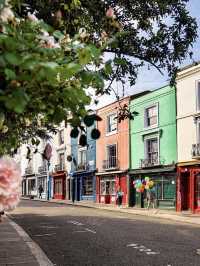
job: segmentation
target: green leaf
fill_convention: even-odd
[[[41,65],[41,66],[53,69],[59,66],[58,65],[58,64],[54,62],[44,62],[39,64]]]
[[[7,102],[6,100],[5,104],[8,109],[14,110],[17,113],[23,113],[24,110],[28,102],[29,98],[26,94],[22,88],[18,88],[14,90],[12,94],[7,97]]]
[[[5,72],[6,76],[6,80],[12,80],[16,79],[16,75],[14,71],[10,69],[6,68],[4,72]]]
[[[58,39],[61,40],[65,37],[64,34],[57,30],[58,31],[54,31],[53,36]]]
[[[108,62],[106,62],[105,67],[105,72],[108,76],[109,75],[112,73],[112,66],[110,61]]]
[[[79,61],[81,65],[85,65],[89,63],[90,62],[92,58],[92,54],[90,49],[88,48],[90,47],[88,47],[80,49],[78,53],[79,59]]]
[[[72,62],[68,64],[67,64],[65,68],[65,72],[66,71],[64,75],[67,77],[65,78],[69,78],[71,77],[77,73],[81,70],[81,65],[73,62]]]
[[[20,65],[21,61],[21,57],[18,55],[14,53],[6,52],[4,53],[4,57],[9,64],[16,66]]]
[[[1,129],[5,120],[5,116],[4,113],[0,113],[0,129]]]

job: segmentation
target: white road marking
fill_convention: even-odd
[[[71,233],[86,233],[88,231],[84,230],[80,230],[78,231],[74,231]]]
[[[69,221],[67,222],[75,225],[84,225],[82,223],[75,221]]]
[[[197,255],[200,255],[200,249],[197,249],[196,251]]]
[[[152,255],[161,254],[159,252],[155,252],[151,251],[152,252],[146,252],[147,255]]]
[[[56,233],[51,233],[47,234],[43,234],[33,235],[37,237],[49,236],[56,235]]]
[[[141,245],[134,243],[130,243],[132,244],[127,244],[127,247],[131,247],[135,249],[137,249],[141,252],[144,252],[148,255],[155,255],[160,254],[160,252],[156,252],[151,250],[152,249],[147,248],[143,245]]]
[[[128,244],[127,247],[133,247],[138,245],[133,243],[132,244]]]
[[[96,234],[96,231],[86,228],[85,230],[87,230],[89,232]]]

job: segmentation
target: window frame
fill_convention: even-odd
[[[118,122],[116,117],[116,129],[112,131],[109,131],[110,123],[110,119],[108,119],[112,116],[118,117],[117,116],[117,112],[112,112],[114,113],[110,113],[106,115],[106,135],[109,135],[116,134],[118,130]]]
[[[83,147],[84,148],[78,148],[78,165],[85,165],[87,162],[87,148]],[[81,152],[85,152],[85,160],[83,163],[82,159],[80,162],[81,155],[80,157],[80,153],[83,153]]]
[[[157,164],[161,163],[160,162],[160,139],[159,135],[151,135],[153,136],[149,136],[144,139],[144,159],[148,159],[146,160],[150,159],[148,157],[148,149],[147,145],[148,141],[155,139],[157,139],[158,150],[157,152],[158,156],[158,160]]]
[[[159,106],[158,102],[156,103],[155,103],[145,107],[144,110],[144,128],[147,129],[154,128],[158,127],[159,115]],[[151,108],[154,108],[152,107],[156,107],[157,121],[157,123],[152,125],[148,125],[147,118],[148,120],[147,114],[147,110]]]
[[[196,80],[195,85],[196,99],[196,112],[200,112],[200,80]]]
[[[59,132],[59,145],[65,144],[64,143],[64,129],[60,129]],[[63,134],[63,135],[62,136],[62,134]]]

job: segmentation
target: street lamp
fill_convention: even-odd
[[[46,197],[48,201],[50,197],[50,193],[49,189],[50,185],[49,175],[50,161],[52,154],[52,148],[50,144],[48,143],[47,143],[44,150],[43,155],[44,159],[48,160],[47,161],[47,193]]]

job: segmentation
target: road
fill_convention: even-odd
[[[100,266],[104,265],[123,266],[196,266],[200,266],[200,255],[197,254],[197,249],[200,249],[200,228],[197,226],[147,217],[117,212],[113,212],[83,207],[35,201],[23,200],[18,207],[11,215],[13,220],[21,226],[42,249],[53,263],[58,266],[84,266],[89,265]]]

